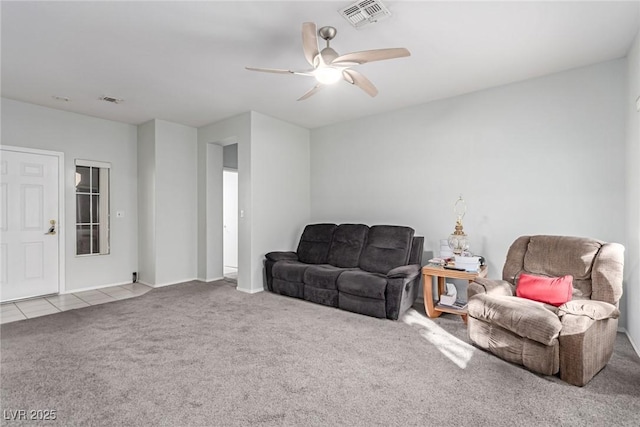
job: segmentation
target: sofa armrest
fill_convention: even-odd
[[[586,333],[592,326],[598,322],[610,319],[618,319],[620,313],[617,307],[611,304],[602,301],[592,300],[573,300],[564,304],[558,308],[558,315],[562,324],[561,337],[579,337]]]
[[[411,280],[416,277],[420,274],[420,266],[417,264],[407,265],[401,266],[394,268],[387,273],[387,279],[394,279],[399,278],[404,279]]]
[[[606,302],[594,300],[572,300],[559,307],[558,315],[562,318],[564,324],[564,317],[577,316],[586,317],[594,321],[612,318],[614,319],[618,318],[620,313],[618,308],[612,304]]]
[[[421,281],[420,266],[416,264],[398,267],[391,270],[387,276],[387,286],[385,292],[385,304],[387,319],[396,320],[407,310],[411,307],[417,298],[419,285]]]
[[[515,287],[509,282],[502,280],[496,280],[477,277],[469,284],[467,292],[469,298],[477,294],[499,295],[504,296],[515,296]]]
[[[558,312],[562,325],[559,338],[560,349],[559,353],[560,361],[559,369],[561,380],[577,386],[583,386],[608,363],[612,355],[617,331],[619,311],[615,305],[601,301],[593,300],[572,300],[559,307]]]
[[[281,252],[275,251],[277,252],[271,252],[266,254],[265,256],[267,259],[275,262],[283,260],[290,260],[297,261],[298,259],[298,255],[294,252]]]
[[[518,297],[486,294],[479,294],[468,300],[468,316],[492,326],[498,326],[520,337],[526,338],[546,346],[552,346],[562,329],[562,323],[553,307],[540,302]],[[520,352],[514,344],[514,352]],[[504,341],[502,345],[511,345]]]

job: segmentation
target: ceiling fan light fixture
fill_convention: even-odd
[[[339,69],[329,66],[321,66],[314,71],[314,75],[316,79],[319,83],[328,85],[333,84],[339,81],[342,77],[342,73]]]
[[[267,68],[245,67],[247,70],[273,73],[301,75],[314,77],[318,83],[297,100],[305,100],[326,86],[335,84],[341,79],[361,89],[371,97],[375,97],[378,93],[376,87],[364,75],[351,68],[366,63],[410,56],[410,52],[405,48],[391,48],[367,50],[340,55],[328,45],[337,33],[335,27],[325,26],[318,29],[314,22],[303,22],[302,27],[302,36],[304,59],[314,68],[305,70],[294,70]],[[326,47],[320,51],[318,41],[318,37],[326,41]],[[373,3],[378,0],[366,0]]]

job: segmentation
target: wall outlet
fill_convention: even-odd
[[[136,283],[138,279],[138,275],[137,272],[133,272],[132,275],[132,282],[135,283]]]

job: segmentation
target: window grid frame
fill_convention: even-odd
[[[78,191],[76,186],[76,221],[75,225],[76,231],[76,256],[81,257],[101,255],[100,248],[94,248],[94,228],[98,227],[96,233],[100,239],[100,225],[102,220],[98,215],[98,222],[93,222],[93,196],[97,197],[98,214],[99,214],[101,197],[100,187],[98,185],[96,192],[93,192],[93,170],[98,169],[98,176],[101,168],[97,166],[87,165],[81,165],[75,164],[75,172],[78,173],[78,167],[87,168],[89,171],[89,180],[88,191]],[[77,207],[78,201],[78,195],[89,196],[89,222],[79,222]],[[89,228],[89,253],[78,253],[78,226],[85,226]],[[97,246],[100,246],[99,241]]]

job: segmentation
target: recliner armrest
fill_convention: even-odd
[[[294,252],[282,252],[274,251],[276,252],[271,252],[266,254],[265,257],[269,260],[277,262],[278,261],[284,260],[288,260],[297,261],[298,259],[298,255]]]
[[[504,296],[515,296],[515,287],[509,281],[489,279],[477,277],[469,284],[467,292],[469,298],[477,294],[499,295]]]
[[[619,314],[618,308],[614,305],[606,302],[594,300],[574,300],[566,303],[558,308],[558,313],[562,326],[559,337],[560,375],[561,379],[573,385],[583,386],[589,382],[592,377],[606,365],[612,355],[615,341]]]
[[[409,265],[401,266],[391,269],[387,274],[387,279],[394,279],[399,278],[411,280],[416,277],[420,274],[420,266],[417,264],[413,264]]]
[[[618,308],[612,304],[606,302],[594,300],[572,300],[559,307],[558,315],[563,318],[565,315],[584,316],[594,320],[601,320],[611,318],[618,318],[620,313]]]

